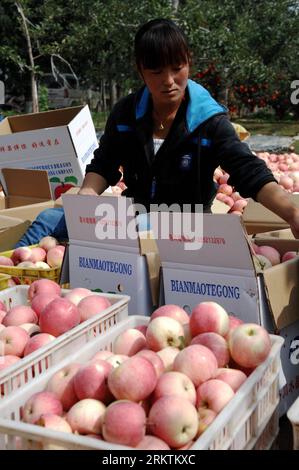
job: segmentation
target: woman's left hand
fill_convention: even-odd
[[[289,220],[290,227],[293,234],[296,239],[299,239],[299,208],[297,208],[294,212],[294,213],[293,217]]]

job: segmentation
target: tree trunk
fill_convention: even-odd
[[[116,103],[117,101],[117,93],[116,84],[115,80],[111,79],[109,79],[109,83],[110,101],[110,108],[111,110]]]
[[[31,40],[28,28],[27,27],[27,22],[23,9],[19,3],[16,3],[16,6],[20,15],[22,19],[24,32],[26,39],[29,58],[31,69],[31,87],[32,105],[32,109],[33,113],[35,113],[39,112],[39,107],[38,96],[36,76],[34,69],[34,60],[32,51],[32,47]]]
[[[179,5],[179,0],[170,0],[171,5],[174,12],[176,13],[178,9]]]

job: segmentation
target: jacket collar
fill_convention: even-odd
[[[188,131],[191,133],[200,125],[216,114],[227,112],[227,109],[216,101],[204,87],[189,79],[187,85],[189,96],[189,101],[186,114],[186,123]],[[144,87],[140,97],[137,101],[135,113],[136,120],[140,119],[145,115],[149,108],[150,104],[150,93],[147,87]]]

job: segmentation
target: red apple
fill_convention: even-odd
[[[208,332],[206,333],[202,333],[196,336],[192,339],[191,344],[200,344],[205,346],[213,352],[217,360],[218,367],[223,367],[228,364],[230,358],[228,345],[226,340],[220,335],[216,333],[212,332]]]
[[[39,318],[41,313],[48,304],[53,300],[58,297],[59,297],[59,295],[55,293],[42,293],[34,296],[31,302],[31,306],[32,308],[35,312],[38,318]]]
[[[19,361],[21,357],[17,356],[11,355],[6,355],[4,356],[0,356],[0,372],[11,365]]]
[[[78,401],[74,388],[74,383],[73,379],[76,374],[82,365],[78,363],[71,363],[58,371],[53,375],[48,383],[47,388],[48,391],[54,393],[58,397],[62,404],[64,410],[67,411]]]
[[[271,349],[271,342],[269,334],[262,326],[252,323],[245,324],[238,326],[231,334],[229,338],[229,348],[232,359],[238,364],[246,368],[252,368],[256,367],[266,359]]]
[[[135,355],[138,356],[143,357],[151,362],[156,372],[158,378],[162,375],[165,370],[164,364],[162,360],[159,356],[158,354],[153,351],[146,349],[144,349],[140,351]]]
[[[27,247],[19,247],[14,250],[11,256],[11,260],[13,261],[14,265],[16,265],[24,261],[28,261],[31,255],[31,248]]]
[[[169,347],[164,348],[157,352],[157,354],[161,359],[164,365],[165,371],[166,372],[173,370],[173,365],[175,358],[178,354],[180,351],[179,349],[171,346],[167,346]]]
[[[104,360],[108,359],[108,358],[113,356],[113,353],[110,351],[106,350],[102,350],[102,351],[97,352],[92,358],[90,362],[96,362],[98,360]]]
[[[14,264],[11,258],[4,256],[0,256],[0,265],[5,266],[14,266]]]
[[[274,248],[270,246],[259,246],[259,255],[261,255],[265,257],[270,261],[272,266],[279,264],[280,264],[280,255],[278,251]]]
[[[36,423],[42,415],[50,413],[56,415],[61,416],[63,412],[62,406],[56,395],[47,391],[36,393],[29,398],[26,402],[23,408],[22,415],[25,422],[32,424]]]
[[[149,435],[145,435],[144,437],[135,448],[141,450],[170,450],[170,448],[165,442],[158,438],[154,436]]]
[[[106,298],[97,294],[93,294],[86,297],[81,300],[78,304],[78,308],[80,313],[81,323],[86,320],[102,312],[111,306],[110,301]]]
[[[156,372],[152,363],[143,357],[133,356],[111,371],[108,377],[108,385],[111,392],[112,392],[116,399],[127,399],[136,402],[146,399],[151,394],[155,388],[158,380]]]
[[[160,307],[153,312],[150,319],[151,321],[156,318],[160,316],[166,316],[172,318],[176,320],[180,323],[182,324],[189,323],[189,316],[184,309],[176,305],[169,304]]]
[[[210,332],[214,332],[224,336],[227,334],[229,327],[229,320],[228,315],[224,308],[217,303],[208,301],[199,303],[192,311],[190,319],[190,330],[192,337],[193,337],[201,333]]]
[[[22,357],[27,343],[29,340],[29,335],[25,330],[18,326],[7,326],[4,330],[0,332],[0,356],[10,355]]]
[[[35,424],[48,429],[55,431],[61,432],[72,433],[72,429],[68,423],[63,417],[53,414],[43,414]],[[69,448],[50,443],[46,443],[42,445],[42,450],[66,450]]]
[[[287,261],[295,258],[299,256],[298,252],[294,251],[289,251],[285,253],[284,253],[281,260],[282,262],[286,262]]]
[[[46,333],[39,333],[29,339],[26,345],[24,352],[24,356],[26,356],[30,354],[52,341],[56,339],[55,337],[50,334]]]
[[[139,351],[146,347],[146,339],[144,335],[139,331],[133,328],[129,328],[119,334],[114,341],[113,346],[113,350],[115,354],[121,354],[129,356],[133,356]]]
[[[153,394],[154,401],[164,396],[170,395],[174,395],[182,397],[188,399],[194,406],[196,402],[196,391],[194,385],[188,376],[180,372],[170,371],[171,372],[164,373],[159,379]]]
[[[74,433],[87,434],[101,434],[102,430],[102,425],[106,409],[105,405],[101,402],[97,400],[93,399],[84,399],[74,404],[68,412],[66,416],[66,420],[70,425]]]
[[[42,294],[55,294],[58,296],[62,295],[61,294],[61,287],[55,282],[51,280],[45,279],[41,279],[34,281],[30,286],[28,292],[28,296],[29,300],[32,300],[35,295]]]
[[[35,325],[38,321],[37,315],[31,307],[23,305],[16,305],[9,310],[4,318],[2,323],[6,326],[18,326],[25,323],[35,323]]]
[[[229,330],[227,334],[225,335],[225,339],[228,340],[230,333],[238,326],[244,323],[242,320],[237,317],[233,315],[229,315]]]
[[[245,381],[247,377],[245,373],[238,369],[226,368],[219,368],[216,373],[215,378],[223,381],[227,383],[232,388],[235,393],[239,388]]]
[[[41,330],[41,332],[48,333],[56,337],[68,331],[76,326],[80,323],[80,313],[77,307],[71,302],[63,298],[57,297],[48,304],[41,313],[39,321]]]
[[[55,247],[58,243],[56,239],[54,237],[50,236],[46,236],[41,239],[39,243],[39,247],[43,248],[47,253],[50,249]]]
[[[111,442],[134,447],[140,443],[145,436],[146,420],[146,416],[144,410],[139,404],[131,402],[128,400],[123,400],[117,401],[108,406],[104,418],[102,430],[105,440]]]
[[[198,417],[196,409],[189,400],[177,396],[171,395],[169,396],[165,396],[157,400],[153,405],[150,411],[148,419],[150,433],[161,439],[171,447],[178,448],[186,444],[196,436],[198,428]]]
[[[33,263],[45,261],[46,257],[46,252],[43,248],[39,247],[33,247],[31,250],[31,255],[29,259],[29,261],[32,261]]]
[[[75,288],[68,292],[65,297],[68,301],[69,300],[77,306],[82,299],[88,296],[93,294],[94,293],[90,290],[85,288]]]
[[[159,316],[151,321],[148,326],[146,334],[146,338],[147,344],[149,348],[156,352],[168,346],[171,346],[181,348],[184,346],[184,332],[183,325],[174,319],[169,317]]]
[[[204,346],[195,344],[197,345],[191,345],[179,352],[174,361],[173,370],[181,372],[187,375],[192,381],[196,387],[202,383],[208,380],[214,376],[216,372],[218,367],[217,360],[215,356],[211,350]]]
[[[199,424],[198,429],[197,438],[207,429],[209,425],[213,422],[217,415],[217,413],[211,409],[204,407],[199,407],[198,410]]]
[[[117,354],[119,355],[114,354],[105,359],[105,360],[115,368],[119,367],[120,365],[129,359],[129,356],[123,355]]]
[[[87,398],[93,398],[101,401],[106,404],[112,401],[113,397],[108,389],[107,380],[109,373],[113,368],[111,364],[103,360],[97,360],[97,362],[85,365],[81,367],[73,378],[74,386],[75,393],[79,400]]]
[[[234,396],[234,392],[232,388],[226,383],[220,380],[216,379],[211,379],[200,385],[197,390],[197,407],[206,407],[213,410],[215,413],[219,413]]]
[[[46,261],[48,265],[52,268],[59,268],[61,267],[64,255],[64,251],[63,251],[56,246],[56,247],[50,249],[47,253]]]

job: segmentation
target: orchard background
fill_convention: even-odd
[[[246,1],[242,0],[150,0],[143,2],[136,0],[21,0],[15,2],[10,0],[2,0],[0,6],[0,27],[1,33],[0,56],[0,78],[5,84],[7,98],[19,103],[19,112],[35,111],[48,109],[46,91],[37,84],[44,73],[61,73],[73,71],[83,86],[98,91],[100,96],[96,119],[103,119],[117,100],[140,84],[135,70],[132,51],[134,35],[138,26],[149,19],[157,17],[168,17],[177,21],[189,37],[193,56],[192,78],[207,87],[218,100],[227,105],[233,117],[246,117],[254,112],[263,118],[280,119],[299,119],[299,105],[291,103],[291,83],[298,78],[299,50],[299,1],[285,0]]]

